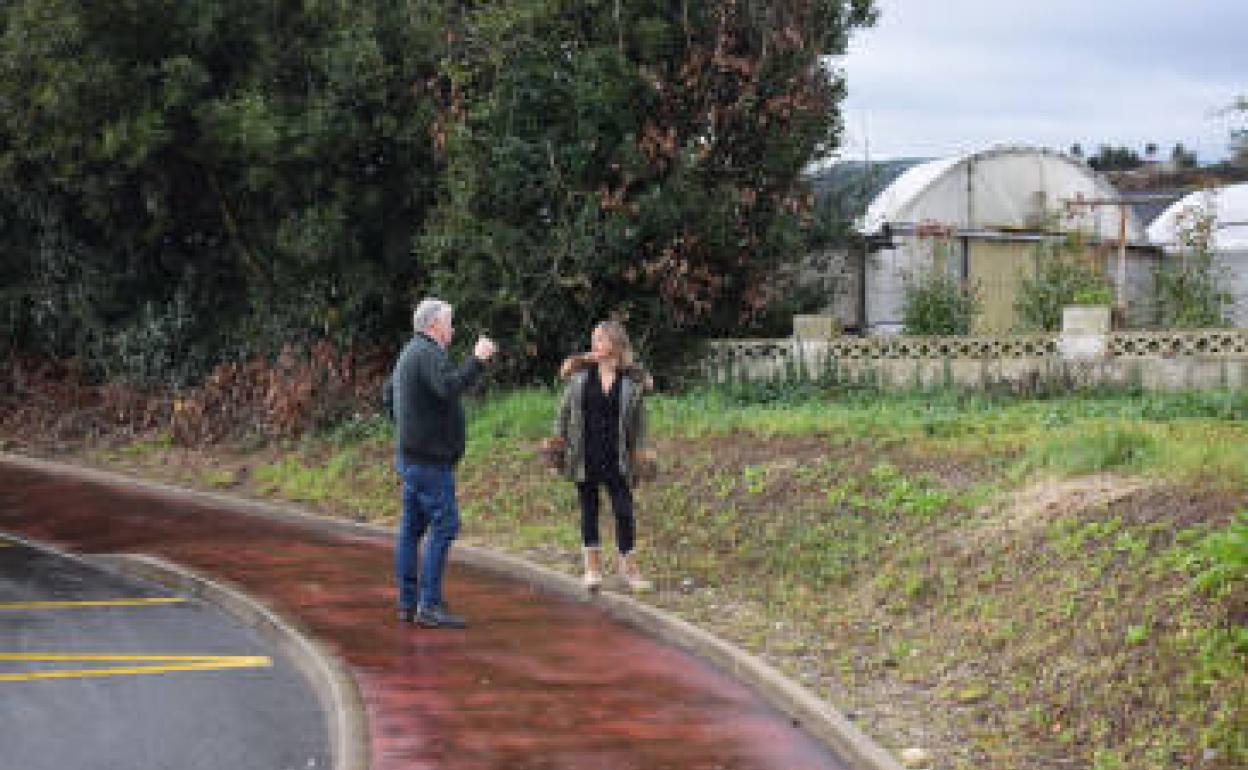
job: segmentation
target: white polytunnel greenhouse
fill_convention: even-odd
[[[1172,204],[1149,225],[1147,232],[1150,241],[1165,251],[1168,259],[1177,259],[1197,248],[1207,248],[1211,253],[1223,286],[1233,297],[1229,320],[1238,328],[1248,328],[1248,182],[1193,192]],[[1205,237],[1198,233],[1203,223],[1210,229]]]
[[[929,161],[908,169],[875,197],[857,227],[872,246],[863,268],[862,309],[864,330],[871,334],[903,332],[903,302],[905,281],[923,271],[936,269],[979,287],[982,304],[974,332],[991,334],[1011,332],[1017,324],[1014,302],[1023,279],[1034,275],[1042,254],[1077,231],[1089,259],[1100,261],[1114,286],[1123,285],[1120,297],[1127,298],[1147,292],[1157,254],[1147,247],[1144,230],[1129,206],[1123,204],[1115,189],[1082,161],[1038,146],[1002,145],[963,156]]]

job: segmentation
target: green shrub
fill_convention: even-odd
[[[1088,286],[1082,287],[1076,291],[1073,297],[1074,304],[1081,305],[1107,305],[1112,303],[1113,299],[1113,288],[1106,284],[1099,286]]]
[[[1154,273],[1157,319],[1162,328],[1179,329],[1223,328],[1229,325],[1227,311],[1233,296],[1222,288],[1222,275],[1213,264],[1211,254],[1189,255],[1176,264],[1165,264]]]
[[[1019,288],[1014,308],[1018,317],[1019,331],[1055,331],[1061,328],[1063,307],[1074,304],[1102,305],[1111,303],[1113,297],[1112,288],[1095,268],[1085,262],[1070,255],[1050,254],[1040,256],[1039,268],[1035,277],[1024,279]]]
[[[978,286],[966,285],[938,268],[907,277],[904,285],[903,308],[903,320],[906,333],[916,335],[965,335],[970,333],[974,317],[980,312],[982,304]]]
[[[1157,321],[1165,329],[1190,329],[1226,327],[1228,323],[1227,310],[1234,297],[1224,289],[1224,270],[1215,265],[1210,245],[1216,225],[1215,217],[1206,207],[1194,206],[1180,213],[1176,228],[1176,235],[1182,246],[1180,253],[1165,259],[1154,273]]]

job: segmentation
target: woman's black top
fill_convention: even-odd
[[[618,457],[621,377],[618,371],[609,391],[604,394],[598,368],[595,364],[588,368],[584,399],[585,459],[587,480],[599,480],[620,475],[620,466]]]

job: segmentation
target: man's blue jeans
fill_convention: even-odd
[[[403,608],[432,608],[443,604],[442,581],[451,544],[458,534],[460,523],[452,466],[405,463],[400,460],[397,466],[402,479],[402,518],[400,523],[396,553],[396,568],[399,587],[399,605]],[[425,547],[421,554],[422,539]]]

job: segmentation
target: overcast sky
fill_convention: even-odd
[[[834,61],[847,72],[849,93],[844,112],[846,131],[843,159],[949,156],[1007,140],[1065,150],[1078,141],[1090,155],[1102,144],[1125,145],[1143,154],[1144,143],[1156,142],[1167,157],[1176,141],[1197,152],[1203,162],[1225,157],[1230,129],[1246,122],[1215,113],[1240,95],[1248,95],[1248,0],[875,0],[881,14],[876,27],[857,33],[846,57]]]

